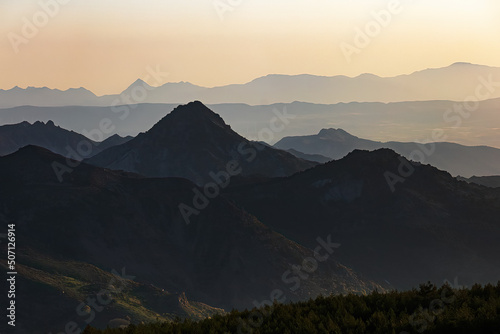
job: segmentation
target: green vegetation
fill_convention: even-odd
[[[171,293],[155,286],[120,277],[87,263],[57,259],[34,252],[25,251],[18,255],[17,269],[25,294],[24,301],[29,304],[39,300],[50,300],[63,309],[70,311],[64,318],[64,322],[73,321],[80,323],[91,317],[91,312],[101,315],[91,323],[99,327],[105,327],[109,319],[127,319],[134,323],[149,323],[157,321],[174,321],[174,319],[204,319],[216,313],[224,313],[224,310],[214,308],[199,302],[188,300],[185,294]],[[102,304],[98,303],[99,311],[91,310],[91,306],[87,303],[88,299],[94,299],[102,293],[102,300],[107,301]],[[83,309],[89,314],[79,315],[74,310],[82,303],[87,304]],[[6,268],[6,263],[0,260],[0,268]],[[46,310],[37,310],[38,314]],[[115,274],[120,275],[121,271]]]
[[[475,285],[469,289],[454,289],[447,284],[439,288],[429,283],[421,285],[419,289],[403,292],[396,291],[383,294],[376,292],[364,296],[356,295],[321,297],[310,301],[291,304],[275,304],[264,308],[241,312],[233,311],[224,315],[218,315],[199,321],[177,319],[171,322],[131,325],[127,328],[99,330],[89,327],[85,329],[84,334],[197,333],[378,333],[382,334],[419,333],[493,333],[500,333],[500,282],[496,285]]]

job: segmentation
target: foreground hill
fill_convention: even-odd
[[[99,268],[90,264],[56,256],[47,256],[24,246],[17,258],[17,310],[16,333],[42,333],[41,329],[60,332],[67,323],[73,323],[80,328],[84,328],[90,321],[97,328],[115,327],[142,322],[149,323],[160,320],[171,321],[176,318],[203,319],[218,313],[223,315],[225,310],[212,307],[205,304],[189,300],[184,293],[172,293],[148,283],[134,281],[134,275],[130,275],[126,268],[118,268],[111,272]],[[0,260],[0,266],[3,270],[8,271],[6,260]],[[99,296],[99,302],[93,304],[88,300]],[[0,328],[6,327],[5,323],[1,323]],[[1,333],[8,333],[7,328]]]
[[[139,135],[126,143],[106,150],[88,160],[90,164],[103,167],[128,171],[151,177],[183,177],[191,180],[200,185],[214,181],[214,177],[210,173],[216,174],[221,172],[238,175],[243,176],[258,176],[273,177],[288,176],[316,165],[316,163],[298,158],[287,152],[249,141],[235,132],[225,123],[221,117],[210,110],[200,102],[193,102],[186,105],[177,107],[148,131]],[[227,166],[230,161],[233,167]]]
[[[228,196],[261,221],[287,237],[309,247],[313,245],[316,236],[331,233],[342,246],[338,253],[342,262],[366,276],[400,289],[410,288],[424,281],[439,282],[446,278],[458,276],[466,284],[496,282],[500,277],[500,245],[496,241],[500,236],[500,189],[493,189],[458,181],[449,174],[428,165],[413,164],[391,150],[381,149],[373,152],[355,150],[341,160],[327,163],[288,178],[278,179],[256,185],[236,187],[228,190]]]
[[[466,177],[474,175],[483,175],[487,176],[500,174],[500,149],[486,146],[466,146],[453,143],[443,142],[429,143],[425,145],[411,142],[407,143],[399,142],[378,142],[356,137],[341,129],[331,129],[322,129],[317,135],[285,137],[273,146],[284,150],[293,150],[312,155],[322,155],[332,159],[340,159],[355,149],[366,150],[374,150],[382,148],[389,148],[409,159],[418,160],[423,163],[432,165],[440,169],[448,171],[455,176],[460,175]]]
[[[500,334],[500,283],[495,286],[489,285],[483,287],[478,285],[465,289],[447,284],[439,288],[429,284],[421,285],[420,288],[405,292],[391,292],[386,294],[374,293],[367,296],[357,296],[353,295],[322,297],[306,302],[285,305],[277,304],[270,307],[241,312],[234,312],[224,315],[217,315],[209,319],[197,322],[192,321],[149,324],[129,327],[121,330],[98,330],[88,327],[83,334],[96,334],[191,333],[292,333],[357,333],[380,334],[394,333],[467,334],[471,333]]]
[[[41,323],[54,325],[59,333],[65,322],[75,318],[75,307],[104,287],[113,269],[121,273],[123,268],[135,283],[108,307],[106,312],[98,314],[94,324],[101,326],[116,318],[127,319],[134,323],[159,315],[168,319],[173,313],[182,316],[199,316],[211,314],[219,309],[247,308],[268,299],[303,300],[320,294],[341,293],[365,293],[381,286],[357,276],[353,271],[335,261],[334,255],[324,257],[334,251],[328,242],[326,251],[321,250],[322,263],[306,279],[300,280],[291,270],[293,266],[301,266],[305,258],[314,258],[315,252],[278,234],[238,207],[221,197],[212,198],[207,205],[185,220],[179,208],[181,204],[192,206],[197,194],[204,192],[186,179],[174,178],[154,179],[132,174],[104,169],[82,163],[64,176],[61,183],[53,170],[54,164],[63,165],[69,162],[64,158],[40,147],[28,146],[13,154],[0,158],[0,204],[0,225],[16,224],[17,251],[19,279],[17,300],[19,304],[18,320],[31,334]],[[6,258],[6,243],[1,243],[2,259]],[[31,313],[41,309],[44,321]],[[87,318],[77,314],[80,323]],[[331,240],[327,235],[321,236],[325,241]],[[148,288],[146,284],[153,284],[156,288]],[[165,295],[157,289],[168,291]],[[274,292],[279,288],[281,295]]]

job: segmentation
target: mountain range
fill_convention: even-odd
[[[275,144],[275,148],[285,150],[300,159],[322,163],[343,157],[354,149],[374,150],[380,148],[389,148],[410,159],[416,159],[447,171],[456,176],[469,177],[483,175],[487,176],[500,174],[500,150],[492,147],[480,146],[467,146],[446,142],[429,143],[424,145],[412,142],[382,142],[364,139],[354,136],[343,130],[330,128],[321,130],[317,135],[285,137]],[[221,119],[207,108],[201,108],[206,112],[182,114],[181,119],[174,119],[172,114],[158,126],[167,130],[143,134],[133,142],[118,149],[127,151],[129,155],[136,151],[132,146],[141,146],[145,136],[149,142],[154,142],[157,147],[167,148],[178,163],[177,168],[170,164],[169,170],[149,172],[139,165],[150,165],[160,169],[159,165],[150,161],[157,158],[149,155],[149,164],[140,162],[138,167],[132,167],[115,155],[115,148],[97,158],[106,160],[95,162],[99,165],[138,172],[150,176],[183,176],[202,183],[211,179],[201,175],[206,172],[187,171],[179,165],[193,166],[196,171],[197,161],[189,161],[189,157],[180,158],[181,150],[173,154],[172,145],[179,147],[180,143],[186,140],[193,140],[193,146],[188,150],[199,153],[190,156],[201,157],[218,145],[219,155],[212,155],[206,158],[213,161],[206,166],[211,166],[214,172],[223,169],[222,165],[235,155],[241,143],[244,154],[239,153],[235,156],[251,157],[247,151],[250,147],[259,152],[263,149],[258,143],[246,140],[237,134]],[[40,146],[67,157],[80,160],[91,157],[109,148],[126,143],[133,137],[121,137],[115,134],[99,143],[87,137],[102,139],[105,134],[96,129],[83,131],[88,137],[55,125],[53,120],[45,122],[37,121],[32,124],[25,121],[18,124],[0,126],[0,155],[7,155],[29,144]],[[259,142],[266,146],[265,152],[279,152],[280,159],[289,160],[288,171],[269,175],[257,170],[258,161],[245,167],[246,172],[241,175],[258,174],[269,176],[289,175],[304,168],[311,167],[311,163],[305,164],[283,152],[270,149],[266,143]],[[200,146],[196,143],[200,138],[186,138],[183,134],[171,135],[176,132],[177,124],[182,124],[186,128],[201,137],[214,138],[212,143],[205,141]],[[161,109],[164,117],[166,105],[146,105],[139,111],[160,114]],[[206,126],[203,117],[217,120],[210,128]],[[221,147],[231,141],[232,148],[220,151]],[[259,154],[259,158],[264,158],[267,154]],[[225,108],[225,114],[230,114],[229,109]],[[218,121],[222,127],[215,126]],[[289,166],[298,163],[296,167]],[[239,114],[238,109],[233,112]],[[179,115],[177,111],[173,114]]]
[[[389,142],[378,142],[356,137],[341,129],[330,129],[322,129],[317,135],[286,137],[277,142],[274,147],[292,152],[300,152],[308,154],[311,159],[322,163],[325,157],[332,159],[340,159],[355,149],[368,150],[375,150],[381,148],[389,148],[409,159],[416,160],[425,164],[429,164],[443,170],[447,171],[456,176],[470,177],[474,175],[481,176],[500,175],[500,149],[484,146],[465,146],[454,143],[444,142],[432,142],[424,144],[417,143]],[[313,155],[320,155],[316,160]],[[295,153],[299,156],[303,155]]]
[[[216,104],[207,106],[222,117],[234,130],[250,140],[263,141],[273,144],[285,137],[316,133],[323,128],[341,128],[360,137],[380,141],[426,142],[431,141],[433,131],[442,130],[447,141],[471,146],[484,145],[500,148],[500,126],[498,122],[498,111],[500,107],[500,99],[483,100],[477,106],[477,110],[466,118],[453,111],[456,108],[465,108],[462,103],[450,101],[434,101],[383,103],[342,103],[331,105],[312,104],[300,102],[253,106],[242,104]],[[107,133],[101,132],[103,139],[115,133],[124,136],[134,136],[148,130],[165,116],[165,112],[174,109],[179,104],[155,104],[143,103],[135,105],[119,105],[112,107],[87,107],[83,106],[49,107],[26,106],[4,109],[0,109],[0,123],[5,124],[13,124],[25,121],[32,123],[39,121],[47,122],[51,120],[63,128],[81,133],[100,130],[100,121],[108,119],[113,131]],[[278,115],[288,115],[288,124],[269,135],[261,132],[271,128],[270,122]],[[101,137],[96,135],[92,140],[101,141]]]
[[[266,143],[249,141],[236,134],[224,122],[208,109],[200,115],[187,113],[182,115],[181,120],[162,121],[161,126],[163,134],[153,131],[141,135],[139,139],[126,145],[133,137],[121,137],[115,134],[101,142],[96,142],[76,132],[63,129],[50,120],[46,123],[38,121],[32,124],[25,122],[9,125],[0,126],[0,156],[10,154],[27,145],[37,145],[69,158],[81,160],[90,158],[104,151],[107,151],[92,161],[97,165],[137,172],[151,176],[182,176],[199,183],[207,182],[211,179],[204,168],[199,168],[201,159],[205,154],[205,166],[209,166],[214,173],[225,169],[224,165],[234,157],[241,157],[237,162],[246,168],[236,179],[248,175],[268,177],[285,176],[312,166],[316,163],[324,163],[334,159],[339,159],[356,149],[374,150],[381,148],[389,148],[410,159],[421,159],[425,162],[448,172],[455,176],[466,177],[481,175],[491,176],[500,174],[500,149],[483,146],[474,147],[442,142],[425,144],[393,142],[379,142],[358,138],[341,129],[323,129],[317,135],[292,137],[285,137],[273,146],[280,150],[274,150]],[[277,170],[272,173],[262,170],[269,159],[279,159],[286,163],[282,173]],[[156,162],[161,154],[156,151],[168,150],[172,157],[163,160],[170,167],[162,169]],[[198,135],[189,140],[183,133],[176,133],[177,124],[182,124]],[[216,120],[222,127],[204,125],[203,115]],[[122,157],[123,155],[141,157],[134,167]],[[246,158],[253,157],[252,150],[259,153],[255,162],[245,164]],[[185,145],[191,140],[192,146],[188,150],[196,153],[188,156],[184,155],[187,149]],[[138,147],[148,145],[155,153],[148,154]],[[148,171],[144,166],[155,166],[156,171]],[[202,137],[219,139],[202,141]],[[168,162],[169,159],[176,161],[177,165]],[[144,141],[155,142],[151,145],[143,143]],[[241,144],[241,153],[235,154]],[[482,184],[477,178],[471,181]],[[230,141],[232,144],[223,149]],[[263,146],[267,146],[262,155]],[[206,154],[218,151],[217,154]],[[181,165],[190,167],[185,169]],[[173,147],[179,148],[176,152]]]
[[[8,155],[27,145],[35,145],[43,147],[50,150],[55,153],[75,159],[78,157],[82,158],[90,157],[110,147],[125,143],[133,137],[121,137],[115,134],[100,142],[96,142],[76,132],[67,130],[55,125],[53,121],[42,122],[38,120],[32,124],[26,121],[22,122],[23,123],[0,126],[0,156]]]
[[[100,328],[178,317],[199,319],[219,313],[266,304],[274,299],[284,302],[304,300],[323,294],[364,294],[374,290],[407,289],[429,280],[438,284],[459,277],[461,284],[496,282],[500,276],[499,239],[500,190],[462,181],[432,166],[409,161],[390,149],[354,150],[341,159],[320,164],[295,157],[290,153],[245,139],[232,130],[221,117],[198,101],[174,109],[149,130],[124,143],[113,146],[82,162],[77,162],[37,146],[29,145],[0,158],[0,226],[16,224],[17,250],[19,321],[25,332],[34,333],[40,329],[60,332],[70,320],[83,327],[94,309],[92,325]],[[109,290],[113,297],[104,309],[93,305],[90,300],[104,290]],[[345,141],[351,135],[341,130],[325,130],[323,134],[331,132]],[[55,172],[54,165],[71,168],[61,176]],[[124,289],[117,289],[116,273],[123,276]],[[237,151],[240,145],[253,152],[249,155]],[[3,242],[0,248],[3,259],[8,255]],[[53,124],[40,124],[41,128],[54,128]],[[0,265],[6,269],[6,259]]]
[[[363,74],[356,77],[339,76],[289,75],[274,74],[261,77],[244,84],[234,84],[210,88],[198,86],[186,82],[166,83],[158,87],[152,87],[139,79],[129,86],[124,92],[114,95],[97,96],[85,88],[71,89],[64,91],[56,89],[29,87],[25,89],[17,87],[7,90],[0,90],[0,109],[26,105],[43,106],[107,106],[119,104],[156,103],[169,103],[180,104],[195,100],[202,100],[208,104],[229,103],[244,103],[252,105],[279,103],[289,103],[296,101],[325,104],[332,104],[342,102],[386,102],[444,100],[462,101],[475,93],[478,85],[487,85],[481,96],[489,96],[480,99],[500,97],[500,90],[495,88],[500,77],[500,68],[464,63],[456,63],[447,67],[422,70],[411,74],[392,77],[381,77],[371,74]]]
[[[494,175],[492,176],[473,176],[469,178],[459,177],[457,178],[460,180],[465,181],[469,183],[473,183],[493,188],[500,188],[500,176],[498,175]]]
[[[226,191],[227,196],[268,226],[292,240],[308,247],[314,247],[314,238],[318,235],[331,234],[342,246],[338,253],[340,261],[363,275],[383,284],[388,284],[387,288],[408,289],[428,280],[441,284],[446,279],[451,280],[457,276],[464,285],[477,283],[496,282],[500,276],[499,244],[495,240],[500,234],[500,188],[489,188],[457,180],[447,173],[430,166],[408,161],[390,149],[380,149],[372,152],[356,150],[339,160],[326,163],[287,178],[272,180],[258,184],[234,187]],[[388,173],[398,174],[402,169],[406,176],[391,189]]]
[[[220,196],[211,199],[209,205],[186,224],[179,209],[181,203],[191,203],[197,187],[189,180],[177,178],[145,178],[139,175],[105,169],[82,163],[60,181],[52,169],[53,163],[64,164],[68,161],[61,156],[36,146],[26,146],[15,153],[0,158],[0,181],[2,185],[0,215],[1,226],[14,223],[19,244],[16,250],[18,274],[18,322],[25,332],[34,333],[41,329],[62,331],[66,322],[73,321],[85,326],[91,310],[97,313],[91,325],[103,328],[115,319],[134,322],[171,319],[175,316],[199,318],[222,311],[209,305],[228,310],[235,308],[251,308],[271,298],[289,301],[306,299],[320,294],[341,293],[365,293],[374,289],[384,290],[381,286],[361,277],[335,260],[329,235],[318,236],[320,250],[314,251],[278,234],[230,201]],[[113,292],[107,282],[117,288],[122,280],[127,287],[119,291],[103,312],[87,301],[104,289]],[[305,279],[300,269],[304,259],[313,259],[319,251],[323,260],[313,275]],[[112,281],[112,272],[123,273],[126,278]],[[3,243],[1,266],[6,267],[6,249]],[[292,273],[292,266],[300,266],[298,274]]]

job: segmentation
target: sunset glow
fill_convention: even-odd
[[[361,1],[323,0],[314,2],[302,0],[273,1],[251,0],[233,1],[234,6],[229,6],[227,1],[159,1],[75,0],[53,7],[54,1],[23,1],[5,1],[0,3],[1,65],[0,89],[9,89],[15,86],[45,86],[62,89],[84,86],[99,95],[120,92],[135,80],[146,76],[146,67],[158,65],[169,73],[171,82],[186,81],[207,87],[236,83],[245,83],[257,77],[272,73],[293,74],[305,73],[328,76],[340,74],[354,76],[367,72],[383,76],[393,76],[431,67],[442,67],[458,61],[462,61],[500,67],[500,46],[498,42],[500,5],[494,0],[430,1],[396,1],[400,9],[361,52],[347,61],[340,47],[343,42],[352,44],[358,28],[362,30],[373,19],[373,14],[387,9],[392,1],[366,0]],[[22,36],[27,20],[33,24],[35,18],[40,23],[36,33],[14,46],[13,36]],[[44,25],[41,3],[52,4],[53,15]],[[215,7],[224,2],[226,7]]]

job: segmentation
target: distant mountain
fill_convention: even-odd
[[[500,244],[495,241],[500,237],[500,189],[492,189],[456,180],[449,174],[427,165],[413,164],[389,149],[381,149],[373,152],[355,150],[340,160],[327,163],[287,178],[256,184],[228,189],[226,193],[228,197],[268,226],[307,247],[313,247],[316,236],[330,234],[342,244],[339,254],[341,262],[366,276],[388,284],[397,289],[411,288],[428,279],[440,285],[444,279],[451,280],[457,276],[461,284],[470,285],[474,283],[497,282],[500,276]],[[393,193],[387,181],[388,172],[400,177]]]
[[[309,154],[303,153],[293,149],[292,149],[285,150],[290,153],[299,158],[320,163],[324,163],[332,160],[332,159],[319,154]]]
[[[292,149],[309,154],[320,154],[335,160],[343,157],[355,149],[368,150],[373,150],[381,148],[388,148],[393,150],[407,158],[419,161],[447,171],[456,176],[460,175],[468,177],[474,175],[493,175],[500,174],[500,149],[484,146],[465,146],[453,143],[442,142],[425,144],[393,142],[379,142],[362,139],[352,135],[341,129],[323,129],[317,135],[286,137],[277,142],[274,147],[285,150]]]
[[[141,132],[145,132],[161,119],[165,116],[165,110],[171,110],[178,105],[171,104],[141,104],[136,106],[128,106],[120,105],[113,107],[94,107],[80,106],[40,107],[26,106],[4,109],[0,109],[0,122],[3,124],[13,124],[25,121],[32,123],[39,121],[45,122],[52,121],[63,128],[74,131],[81,134],[85,132],[99,129],[102,119],[109,119],[111,122],[111,127],[112,131],[109,133],[99,132],[104,139],[113,134],[118,134],[124,137],[129,135],[134,136]]]
[[[201,317],[218,311],[209,305],[230,310],[234,308],[249,308],[273,298],[289,301],[309,299],[320,294],[341,293],[364,293],[375,289],[384,290],[378,285],[359,277],[350,269],[336,262],[333,252],[330,236],[321,235],[317,253],[285,238],[221,196],[210,199],[210,203],[186,224],[179,209],[182,203],[192,204],[196,187],[192,182],[180,178],[150,179],[133,174],[103,169],[82,163],[60,182],[53,171],[53,163],[66,164],[65,158],[39,147],[29,146],[0,159],[0,211],[1,233],[6,232],[7,224],[15,224],[18,243],[16,248],[19,287],[16,291],[17,321],[27,334],[54,328],[60,333],[68,321],[75,320],[80,327],[88,317],[88,300],[104,289],[110,291],[113,299],[104,312],[96,312],[92,325],[103,328],[116,317],[136,323],[157,317],[161,320],[175,315]],[[302,265],[305,258],[322,257],[322,261],[306,279],[292,273],[292,265]],[[120,279],[112,280],[112,269],[130,281],[123,293],[118,289],[125,283]],[[6,243],[2,243],[0,266],[6,266]]]
[[[131,136],[127,136],[123,137],[118,135],[119,134],[115,134],[100,142],[98,144],[99,150],[102,151],[109,148],[123,144],[134,138]]]
[[[289,153],[247,140],[235,132],[225,123],[221,117],[210,110],[200,102],[193,102],[176,108],[146,132],[141,134],[124,144],[112,147],[89,159],[88,163],[106,168],[124,170],[151,177],[184,177],[191,180],[200,185],[209,182],[220,181],[225,183],[229,172],[233,176],[264,176],[269,177],[288,176],[292,174],[314,166],[316,163],[300,159]]]
[[[331,159],[338,159],[343,157],[355,149],[372,150],[380,148],[381,143],[359,138],[350,134],[343,130],[330,128],[331,129],[323,129],[316,135],[296,136],[283,138],[273,146],[280,149],[290,150],[291,149],[308,154],[319,154],[327,157]]]
[[[202,100],[208,104],[229,103],[244,103],[254,105],[278,103],[290,103],[294,101],[327,104],[343,102],[386,102],[444,100],[462,101],[475,93],[478,85],[485,86],[482,99],[500,97],[500,90],[492,90],[491,86],[500,76],[500,68],[466,63],[456,63],[446,67],[419,71],[411,74],[392,77],[381,77],[371,74],[363,74],[356,77],[339,76],[289,75],[273,74],[258,78],[245,84],[234,84],[210,88],[202,87],[184,82],[164,84],[158,87],[151,87],[141,80],[137,81],[124,91],[128,96],[126,101],[118,94],[98,97],[83,89],[62,91],[45,88],[28,88],[24,90],[18,87],[8,90],[0,90],[0,108],[26,105],[49,106],[82,105],[100,106],[111,105],[118,101],[124,104],[151,103],[185,103],[195,100]],[[137,88],[134,95],[132,89],[138,86],[146,88]]]
[[[470,146],[485,145],[500,148],[500,121],[498,117],[500,106],[500,99],[490,99],[480,103],[476,111],[467,118],[462,118],[458,127],[455,121],[458,114],[453,114],[453,122],[446,122],[443,118],[444,114],[455,109],[458,103],[451,101],[435,101],[386,103],[342,103],[331,105],[325,105],[296,102],[287,104],[283,103],[268,105],[251,106],[244,104],[225,104],[207,105],[210,109],[219,114],[232,129],[248,139],[256,141],[267,141],[272,145],[284,137],[316,133],[323,128],[341,128],[362,138],[387,141],[412,142],[430,141],[433,129],[443,129],[448,141]],[[61,127],[81,133],[85,130],[98,129],[101,121],[106,118],[110,120],[114,129],[112,133],[135,136],[141,132],[145,132],[165,116],[165,111],[174,109],[179,104],[154,104],[142,103],[130,106],[119,104],[113,107],[31,107],[27,106],[14,108],[0,109],[0,124],[11,124],[26,121],[31,122],[52,120]],[[260,132],[268,127],[276,114],[290,114],[289,123],[269,138],[261,137]]]
[[[47,123],[37,121],[32,124],[26,121],[22,122],[23,123],[0,126],[0,156],[8,155],[27,145],[35,145],[43,147],[61,155],[75,159],[80,159],[90,157],[110,147],[124,143],[131,139],[131,137],[122,137],[114,135],[101,142],[95,142],[76,132],[67,130],[55,125],[53,121],[47,121]]]
[[[500,188],[500,176],[485,176],[481,177],[475,176],[468,178],[461,177],[457,177],[457,179],[471,183],[482,185],[487,187],[496,188]]]
[[[108,105],[111,103],[111,99],[100,99],[92,92],[84,88],[72,88],[64,91],[57,89],[52,89],[45,87],[28,87],[24,89],[16,86],[14,88],[6,90],[0,90],[0,108],[6,108],[29,105],[34,106],[59,106],[82,105],[90,106],[101,105]]]

